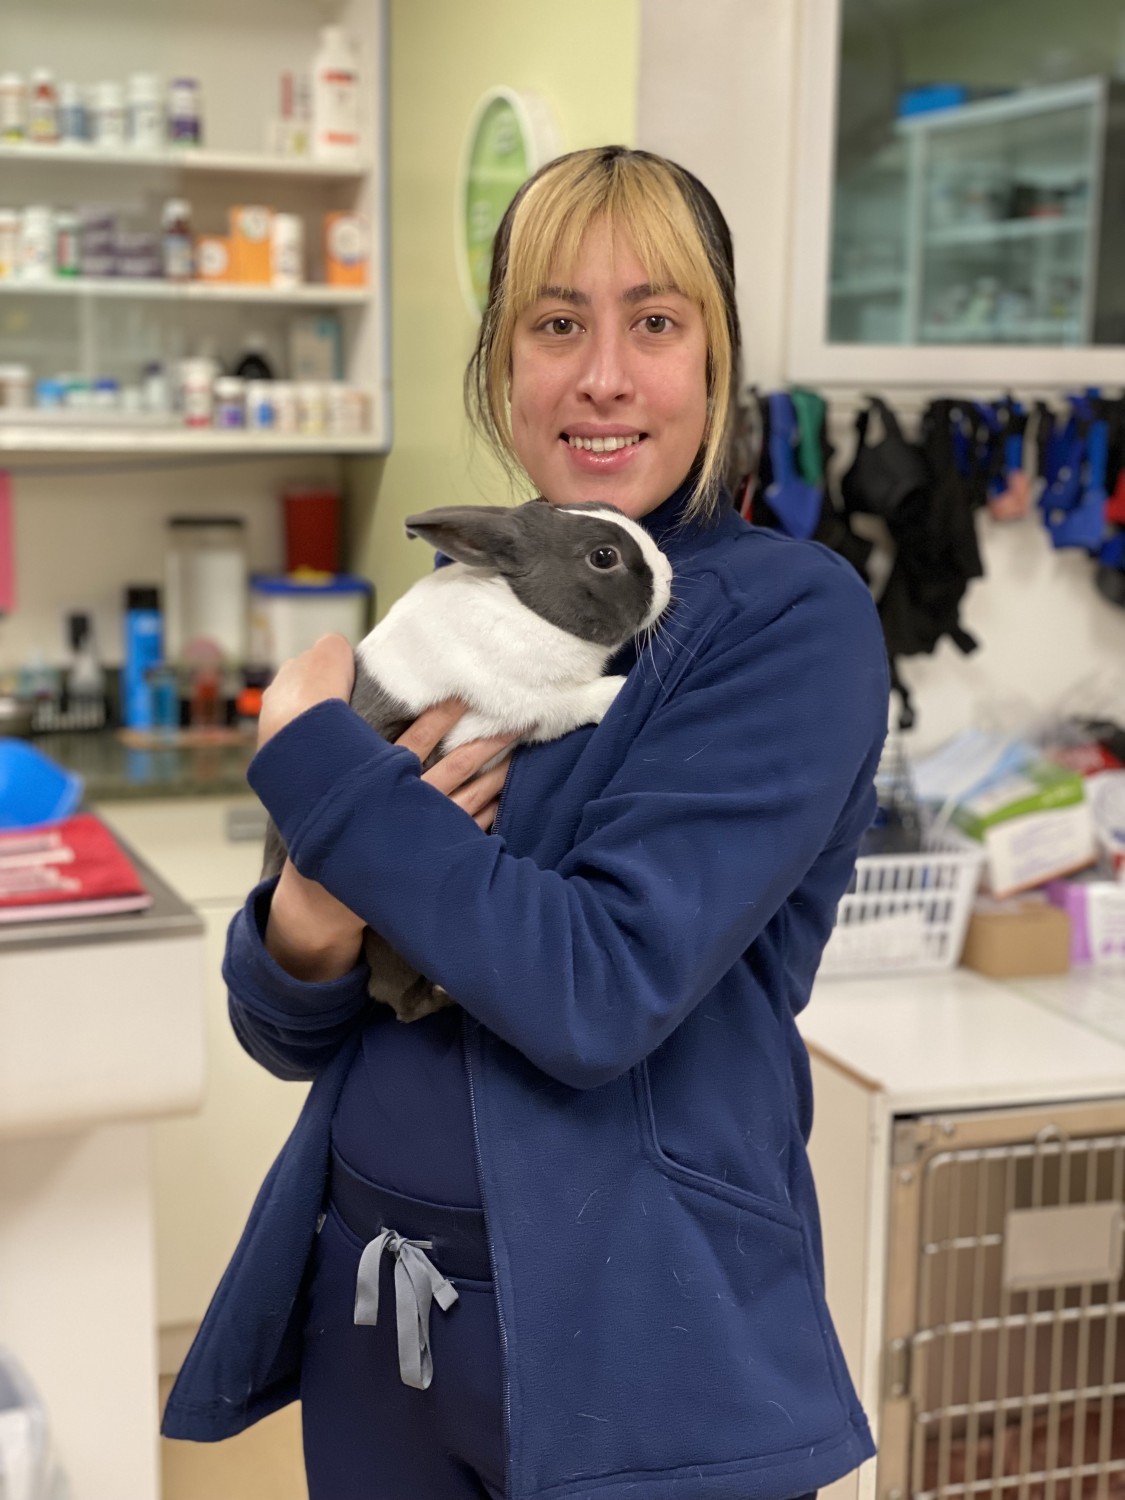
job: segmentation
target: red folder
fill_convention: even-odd
[[[19,922],[137,911],[153,903],[134,867],[106,827],[94,815],[81,813],[56,823],[33,828],[0,832],[0,922]]]

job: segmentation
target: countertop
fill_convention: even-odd
[[[17,923],[0,923],[0,959],[12,952],[49,949],[53,951],[61,947],[203,935],[205,925],[197,912],[165,882],[147,862],[115,834],[154,900],[152,905],[140,911],[99,916]]]
[[[172,746],[138,750],[123,743],[114,729],[100,731],[39,734],[30,742],[45,754],[84,778],[86,802],[104,802],[174,796],[232,795],[247,792],[246,771],[254,751],[253,740],[188,747]]]
[[[989,1104],[1125,1096],[1125,973],[1088,969],[1057,977],[999,981],[959,968],[937,974],[820,979],[798,1023],[809,1050],[846,1071],[860,1084],[887,1095],[894,1112],[906,1113]]]

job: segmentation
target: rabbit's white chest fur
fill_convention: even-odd
[[[613,648],[584,641],[545,620],[520,602],[503,579],[455,562],[427,575],[403,595],[357,649],[357,656],[376,681],[414,715],[445,699],[460,697],[471,705],[443,742],[445,752],[472,739],[522,731],[527,740],[551,740],[582,724],[600,721],[625,679],[601,675]]]

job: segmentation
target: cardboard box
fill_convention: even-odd
[[[289,363],[289,379],[298,382],[332,382],[342,378],[342,354],[340,322],[334,313],[304,315],[293,318],[290,323],[288,343]]]
[[[1074,771],[1050,761],[1038,761],[1005,776],[957,807],[953,822],[971,838],[983,844],[986,855],[986,876],[989,892],[999,898],[1028,890],[1091,865],[1097,859],[1097,843],[1083,778]]]
[[[1119,881],[1080,880],[1071,882],[1059,881],[1051,883],[1047,891],[1048,898],[1067,915],[1071,925],[1071,961],[1073,965],[1091,965],[1101,968],[1125,969],[1125,885]]]
[[[325,279],[328,285],[347,286],[363,286],[367,284],[370,253],[370,237],[367,219],[362,215],[345,212],[335,212],[325,215],[324,228]]]
[[[229,237],[213,235],[200,235],[195,238],[194,255],[195,276],[199,280],[210,283],[219,283],[231,281],[231,262]]]
[[[961,958],[961,965],[991,977],[1009,978],[1066,973],[1069,968],[1070,952],[1070,921],[1067,914],[1041,897],[1018,897],[1004,901],[978,897],[971,914]]]
[[[236,282],[269,285],[272,273],[271,254],[272,212],[270,208],[257,205],[234,205],[229,212],[231,268],[232,279]]]

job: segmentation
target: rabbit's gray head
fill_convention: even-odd
[[[551,623],[581,639],[609,647],[619,646],[658,619],[670,602],[671,564],[644,528],[611,506],[597,503],[554,505],[538,498],[515,508],[458,506],[438,508],[406,519],[407,534],[420,536],[442,552],[468,566],[502,576],[521,603]]]

